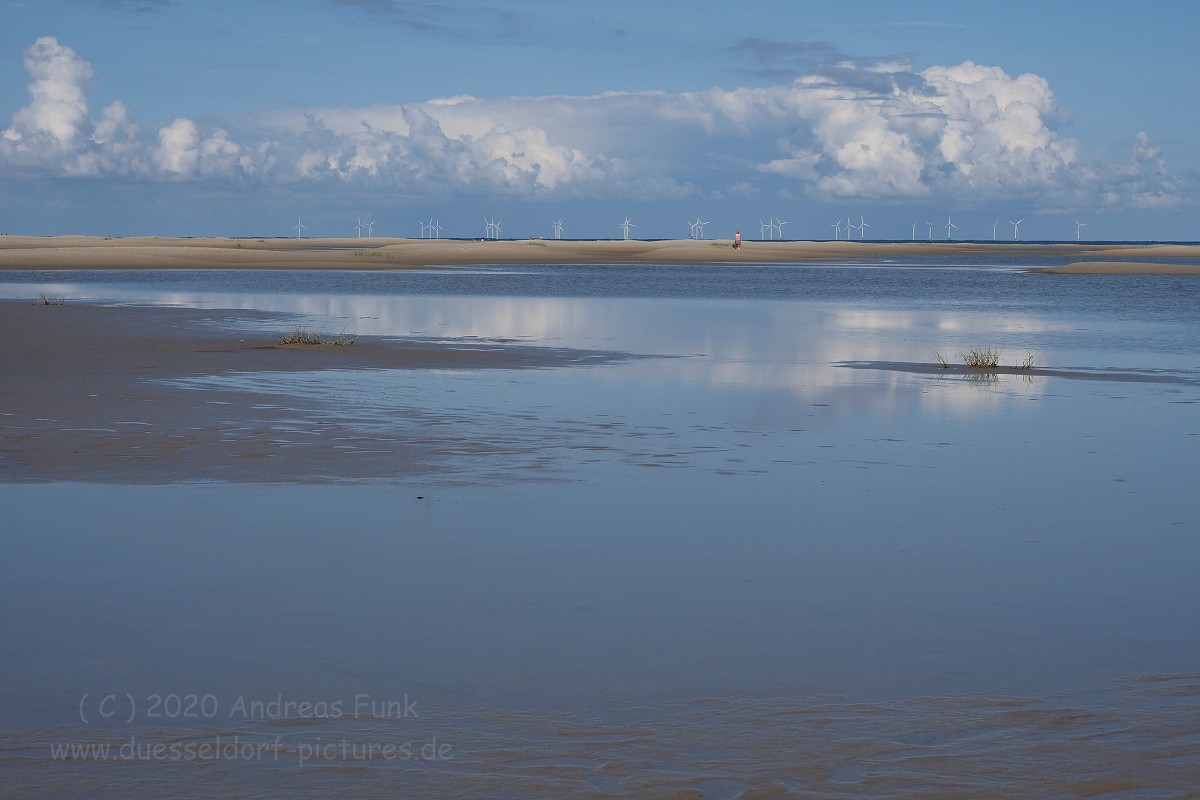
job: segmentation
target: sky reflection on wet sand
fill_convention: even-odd
[[[440,409],[451,436],[470,439],[474,453],[450,473],[342,485],[1,486],[7,557],[0,572],[8,609],[0,693],[13,720],[48,726],[70,722],[80,693],[112,690],[332,697],[410,693],[432,708],[592,709],[614,701],[651,705],[712,697],[840,696],[864,702],[944,695],[1037,694],[1096,685],[1124,676],[1195,671],[1200,664],[1200,590],[1191,576],[1200,553],[1192,469],[1200,434],[1197,346],[1188,320],[1108,321],[1088,314],[1086,302],[1022,316],[955,306],[912,308],[884,297],[845,304],[812,300],[338,295],[326,298],[268,293],[243,301],[254,308],[303,313],[318,323],[371,335],[503,338],[664,356],[606,365],[522,372],[380,371],[220,376],[185,383],[329,400],[385,427],[409,408]],[[979,377],[849,369],[838,362],[924,362],[982,343],[1062,369],[1170,369],[1174,384],[1013,375]],[[186,300],[216,308],[223,294]]]

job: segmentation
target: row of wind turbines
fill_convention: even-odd
[[[850,240],[854,231],[859,232],[859,239],[863,241],[867,229],[873,226],[862,217],[857,225],[853,223],[852,216],[830,224],[834,229],[834,240],[841,240],[842,226],[845,225],[846,239]],[[765,222],[760,218],[760,240],[783,240],[783,226],[790,222],[771,216]],[[697,216],[696,220],[687,220],[690,231],[689,238],[695,240],[704,240],[704,226],[712,223]],[[620,226],[625,240],[630,239],[630,228],[636,227],[627,216]],[[952,220],[952,215],[948,215],[945,227],[948,239],[953,239],[953,233],[958,227]],[[1013,227],[1013,240],[1019,240],[1019,226],[1025,219],[1008,221]],[[1088,225],[1075,219],[1076,240],[1080,240],[1082,229]],[[553,222],[556,239],[561,238],[563,220]],[[998,217],[992,225],[992,239],[996,240],[1000,220]],[[927,227],[927,238],[933,240],[933,222],[924,222]],[[922,223],[918,220],[912,224],[912,238],[915,242],[917,236],[917,227]]]
[[[363,238],[363,231],[367,231],[367,238],[372,238],[373,234],[373,227],[375,220],[365,222],[359,217],[355,227],[357,238]],[[302,219],[298,218],[296,226],[295,225],[297,239],[303,238],[303,231],[309,227],[302,223]]]
[[[852,231],[859,230],[860,240],[865,239],[866,228],[873,227],[860,216],[860,224],[854,225],[851,217],[847,217],[845,221],[846,229],[846,240],[852,239]],[[952,220],[952,215],[948,215],[946,224],[938,228],[944,227],[946,231],[946,240],[953,239],[953,231],[959,227]],[[1026,220],[1022,219],[1016,220],[1007,220],[1013,227],[1013,241],[1019,240],[1019,225]],[[839,240],[842,229],[843,221],[839,219],[836,223],[829,223],[834,229],[834,239]],[[1082,229],[1088,225],[1075,218],[1076,234],[1076,241],[1081,240]],[[997,217],[992,226],[992,241],[998,240],[997,231],[1001,220]],[[917,228],[923,223],[919,220],[912,222],[912,240],[917,241]],[[927,240],[932,240],[934,226],[932,222],[926,221],[927,231]]]
[[[852,240],[854,231],[859,233],[859,240],[865,240],[866,229],[874,227],[861,216],[858,224],[853,223],[852,217],[848,216],[844,220],[840,219],[830,225],[834,230],[834,240],[841,240],[844,224],[845,240]],[[783,226],[789,223],[776,217],[768,217],[766,223],[760,218],[760,240],[783,240]],[[703,238],[703,226],[710,223],[697,221],[688,223],[692,228],[691,239]],[[945,227],[947,239],[953,239],[953,233],[958,227],[952,220],[952,215],[948,215]],[[1019,240],[1019,226],[1025,219],[1007,221],[1013,226],[1013,241]],[[1075,219],[1076,233],[1076,241],[1081,240],[1081,231],[1087,224]],[[997,229],[1001,221],[998,217],[992,225],[992,240],[997,240]],[[917,227],[922,224],[919,220],[912,223],[912,241],[917,240]],[[927,221],[927,239],[932,240],[934,224]],[[697,234],[697,226],[701,226]]]
[[[874,227],[861,216],[858,225],[853,223],[852,217],[848,216],[845,220],[840,219],[830,225],[834,230],[833,240],[840,240],[845,224],[845,240],[851,240],[855,231],[859,232],[859,240],[865,240],[866,228]],[[775,217],[768,217],[766,222],[760,219],[760,240],[783,240],[783,226],[790,223]],[[438,221],[431,217],[428,221],[418,219],[420,230],[420,238],[440,239],[443,228]],[[484,239],[501,239],[501,220],[484,218]],[[712,223],[697,216],[696,221],[687,220],[690,230],[689,239],[704,240],[704,226]],[[375,220],[365,222],[359,217],[355,228],[358,238],[362,238],[365,230],[367,238],[372,238]],[[912,222],[911,235],[913,241],[917,241],[917,229],[922,223],[927,226],[927,240],[933,240],[934,223],[917,221]],[[631,229],[636,226],[627,215],[619,226],[624,240],[629,240]],[[564,231],[564,219],[553,220],[554,239],[561,239]],[[953,223],[951,214],[944,226],[947,240],[953,239],[953,233],[959,226]],[[1007,220],[1013,227],[1013,241],[1019,241],[1019,225],[1026,220]],[[1081,240],[1081,231],[1088,224],[1075,219],[1077,241]],[[296,226],[297,238],[303,238],[303,232],[307,228],[298,217]],[[997,230],[1001,221],[998,217],[992,225],[992,241],[997,240]]]
[[[1013,241],[1021,241],[1021,224],[1025,219],[1020,219],[1009,219],[1008,224],[1013,225]],[[954,224],[953,217],[947,214],[946,221],[946,238],[951,240],[958,225]],[[1082,233],[1087,226],[1087,222],[1081,222],[1075,218],[1075,241],[1080,241]],[[991,224],[991,240],[996,242],[996,228],[1000,227],[1000,218],[997,217],[995,222]],[[917,242],[917,227],[920,223],[919,219],[912,223],[912,240]],[[934,222],[924,222],[929,228],[927,239],[934,237]]]
[[[443,229],[439,221],[431,217],[428,221],[417,219],[420,227],[420,238],[440,239]],[[485,218],[483,239],[501,239],[501,220]],[[359,217],[355,226],[357,238],[363,238],[363,232],[366,231],[366,238],[372,238],[375,220],[365,222]],[[561,239],[564,229],[564,220],[560,218],[551,223],[554,228],[554,239]],[[623,230],[623,239],[630,239],[630,229],[635,226],[627,216],[619,227]],[[303,238],[303,232],[309,227],[302,223],[302,219],[298,218],[295,228],[297,239]],[[704,222],[698,224],[705,225],[710,223]],[[699,238],[703,238],[701,229],[701,234]]]

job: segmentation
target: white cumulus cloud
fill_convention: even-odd
[[[95,174],[100,169],[99,162],[105,160],[106,142],[112,142],[118,151],[126,144],[133,127],[123,106],[115,104],[104,111],[100,128],[90,121],[86,90],[95,77],[91,64],[52,37],[41,37],[23,52],[24,66],[32,80],[28,87],[30,103],[13,114],[11,126],[0,132],[0,163],[22,170],[57,170],[64,174]]]
[[[31,100],[0,134],[0,173],[178,181],[248,181],[291,184],[333,182],[386,188],[424,196],[484,195],[667,198],[745,196],[761,193],[835,201],[844,198],[1018,199],[1093,208],[1168,208],[1188,203],[1189,189],[1171,173],[1164,153],[1142,134],[1125,162],[1085,158],[1080,143],[1056,132],[1058,101],[1045,78],[967,62],[917,71],[903,62],[837,60],[773,86],[676,93],[652,92],[480,99],[464,95],[417,104],[284,110],[214,126],[183,117],[144,135],[134,123],[131,111],[116,101],[92,118],[86,92],[94,77],[92,66],[68,47],[47,36],[24,50]]]
[[[24,65],[33,80],[28,87],[32,103],[14,114],[12,127],[3,131],[3,136],[10,141],[42,139],[46,143],[65,148],[74,144],[81,134],[81,128],[88,118],[88,106],[85,93],[87,85],[95,78],[90,64],[79,57],[71,48],[61,45],[52,37],[42,37],[24,51]]]
[[[218,128],[207,136],[202,137],[195,122],[181,117],[158,131],[158,147],[153,150],[152,159],[161,174],[182,179],[205,177],[228,177],[254,170],[254,158],[243,155],[241,146],[229,140],[227,131]]]

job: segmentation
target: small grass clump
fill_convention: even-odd
[[[976,370],[1000,369],[1001,352],[992,346],[975,348],[965,353],[959,353],[967,369]],[[1013,365],[1011,369],[1024,372],[1033,368],[1035,357],[1031,352],[1019,363]],[[942,369],[948,369],[951,363],[939,352],[935,352],[934,357]]]
[[[320,331],[314,331],[298,326],[292,330],[277,334],[276,339],[278,345],[323,345],[344,346],[353,345],[357,337],[342,335],[335,337],[327,337]]]
[[[66,300],[62,297],[56,297],[43,293],[42,293],[34,305],[49,306],[58,306],[65,305]]]
[[[968,369],[993,369],[998,367],[1001,353],[993,347],[989,347],[976,348],[972,349],[966,353],[959,354]]]

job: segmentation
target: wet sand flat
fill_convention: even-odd
[[[769,701],[714,699],[664,705],[651,717],[644,708],[608,708],[599,713],[536,715],[491,709],[432,714],[398,721],[385,718],[226,725],[214,731],[122,730],[118,734],[78,725],[42,731],[38,748],[25,736],[0,734],[0,747],[11,753],[10,786],[17,796],[62,796],[85,787],[95,796],[143,796],[169,766],[174,798],[262,795],[262,773],[268,772],[274,796],[316,797],[313,776],[336,775],[330,792],[352,786],[355,796],[588,797],[614,796],[704,798],[771,797],[889,798],[1129,797],[1184,798],[1200,777],[1192,709],[1200,693],[1195,674],[1124,680],[1091,692],[1064,693],[1048,698],[918,698],[902,703],[853,703],[827,698],[776,698]],[[51,761],[45,740],[62,755]]]
[[[1200,246],[1160,245],[983,244],[950,242],[748,241],[735,251],[728,240],[598,241],[552,240],[486,240],[357,238],[297,239],[195,239],[148,237],[114,238],[74,236],[56,237],[0,236],[0,269],[15,270],[124,269],[330,269],[379,270],[481,264],[688,263],[692,264],[829,262],[913,255],[966,256],[1002,252],[1021,257],[1039,256],[1081,259],[1070,268],[1053,271],[1145,273],[1147,265],[1108,260],[1128,258],[1200,259]],[[1169,265],[1171,273],[1200,273],[1200,265]]]
[[[414,412],[409,426],[366,435],[353,410],[289,399],[285,408],[277,398],[262,392],[184,389],[177,381],[197,376],[302,371],[402,369],[521,369],[597,362],[618,357],[613,354],[506,343],[399,340],[360,338],[352,345],[278,346],[270,333],[233,329],[234,321],[275,320],[271,315],[164,307],[111,307],[0,302],[0,349],[4,379],[0,391],[0,479],[7,482],[78,480],[151,484],[208,480],[265,482],[390,477],[420,473],[453,452],[459,455],[473,447]],[[277,330],[288,330],[287,320],[280,318]]]
[[[1114,275],[1200,275],[1200,265],[1175,263],[1115,261],[1082,261],[1057,267],[1039,268],[1030,271],[1057,274],[1091,274]]]

